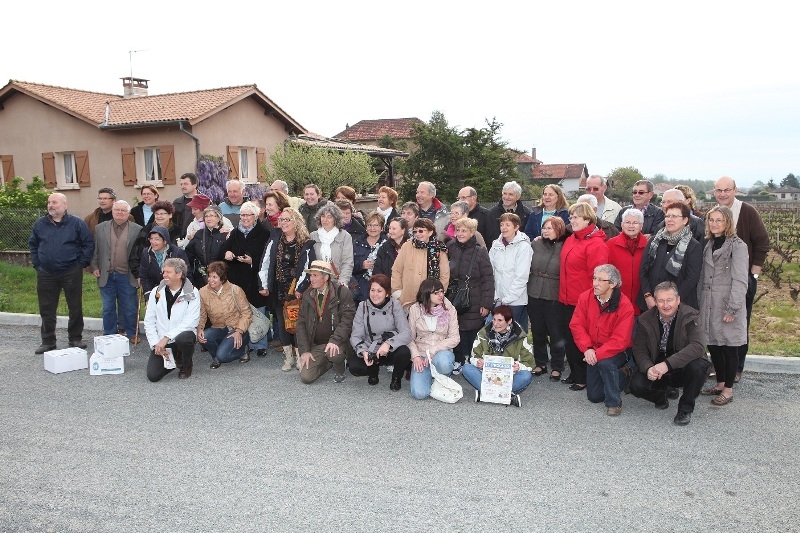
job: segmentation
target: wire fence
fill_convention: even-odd
[[[34,223],[39,217],[44,216],[48,211],[44,208],[11,208],[7,207],[0,210],[0,250],[5,251],[25,251],[29,249],[28,240],[31,234]]]

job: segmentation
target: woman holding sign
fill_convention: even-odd
[[[479,331],[477,339],[472,351],[470,363],[463,368],[462,373],[467,382],[476,389],[476,401],[480,401],[480,390],[483,377],[484,361],[484,356],[496,356],[509,357],[513,359],[513,378],[511,404],[521,407],[520,393],[528,387],[532,379],[531,369],[534,364],[533,355],[525,333],[522,329],[513,319],[513,310],[507,305],[501,305],[492,310],[492,323],[486,326]]]

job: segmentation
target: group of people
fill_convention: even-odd
[[[380,366],[390,366],[392,391],[400,390],[405,376],[413,398],[426,398],[431,390],[431,364],[444,375],[460,374],[479,391],[484,356],[504,355],[514,358],[513,404],[521,405],[520,394],[537,375],[564,382],[573,391],[586,391],[589,401],[605,403],[608,415],[619,415],[625,389],[664,408],[683,386],[675,424],[688,424],[698,394],[707,394],[720,406],[733,401],[733,385],[740,378],[747,349],[747,330],[757,280],[769,247],[768,236],[755,208],[736,199],[733,179],[724,176],[714,183],[718,204],[702,217],[695,211],[691,189],[680,187],[664,192],[660,207],[653,205],[653,184],[643,179],[633,185],[631,205],[622,206],[606,197],[606,178],[590,176],[585,193],[571,206],[559,185],[546,185],[540,202],[531,210],[520,201],[522,189],[515,181],[504,184],[500,201],[490,210],[479,205],[475,188],[463,187],[452,205],[441,203],[431,182],[419,183],[415,202],[399,204],[396,190],[381,186],[376,209],[366,214],[356,210],[354,189],[340,186],[327,201],[314,183],[304,187],[303,200],[289,196],[287,184],[277,180],[260,200],[245,202],[239,181],[228,182],[228,197],[219,207],[197,191],[197,177],[187,173],[181,177],[182,196],[171,203],[158,201],[157,190],[142,191],[142,203],[132,208],[109,188],[100,189],[98,209],[83,220],[66,213],[66,198],[58,192],[49,197],[48,215],[36,222],[30,241],[33,264],[39,274],[42,341],[37,354],[55,347],[53,289],[64,288],[70,310],[69,345],[83,345],[80,294],[73,285],[85,266],[97,277],[103,300],[103,326],[106,334],[122,330],[134,340],[138,321],[137,290],[141,287],[147,299],[145,331],[152,350],[147,377],[155,381],[167,374],[161,362],[171,348],[181,379],[191,376],[195,340],[211,355],[211,368],[268,354],[270,339],[284,357],[282,371],[298,368],[302,382],[311,383],[333,367],[335,382],[345,380],[345,369],[377,385]],[[274,317],[272,332],[258,340],[247,332],[255,312]],[[717,384],[701,391],[708,372],[706,349],[710,352]]]

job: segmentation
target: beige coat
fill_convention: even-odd
[[[427,249],[419,249],[414,247],[412,241],[408,241],[402,245],[392,268],[391,285],[393,294],[400,290],[399,300],[405,309],[415,302],[418,290],[423,280],[427,279]],[[450,275],[449,260],[446,252],[440,252],[440,280],[446,292],[449,283]]]
[[[702,331],[706,333],[708,345],[725,346],[741,346],[747,342],[747,328],[745,302],[745,297],[748,287],[748,264],[749,258],[746,244],[737,236],[728,237],[718,250],[712,252],[713,240],[709,240],[704,248],[702,272],[698,288],[699,306],[699,321]],[[734,320],[728,323],[724,322],[723,317],[727,314],[734,315]]]
[[[412,305],[409,312],[409,322],[412,340],[408,345],[412,358],[418,356],[425,356],[428,351],[432,359],[438,351],[451,350],[459,344],[460,340],[457,312],[448,299],[444,298],[444,303],[449,315],[449,320],[446,327],[441,327],[441,322],[437,321],[436,330],[432,332],[428,330],[426,322],[423,316],[421,304]]]
[[[199,321],[200,327],[204,327],[208,318],[211,322],[211,327],[218,328],[230,327],[239,330],[242,334],[248,329],[252,320],[252,311],[244,291],[238,286],[226,281],[218,293],[214,291],[207,285],[199,290],[201,304]]]

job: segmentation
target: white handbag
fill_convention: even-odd
[[[436,369],[428,351],[428,358],[433,380],[430,392],[431,397],[439,401],[446,403],[457,403],[463,396],[463,390],[460,384],[451,378],[440,373]]]

